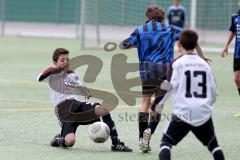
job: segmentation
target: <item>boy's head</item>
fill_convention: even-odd
[[[56,48],[54,52],[52,58],[54,64],[57,68],[61,67],[65,67],[67,69],[69,66],[69,51],[67,49],[61,48]]]
[[[146,14],[147,20],[148,20],[152,21],[150,20],[156,21],[163,22],[164,20],[165,13],[163,9],[159,6],[155,4],[150,5],[147,9]]]
[[[181,4],[181,0],[173,0],[173,5],[175,6],[179,6]]]
[[[184,31],[180,34],[179,47],[180,52],[189,51],[191,51],[195,49],[198,43],[198,35],[195,31],[191,30],[186,30]]]

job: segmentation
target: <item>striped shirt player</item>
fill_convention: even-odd
[[[167,16],[169,24],[171,24],[177,26],[181,28],[184,28],[187,23],[186,9],[181,5],[171,5],[168,9]]]
[[[150,122],[148,122],[149,116],[148,109],[156,104],[151,104],[151,96],[154,95],[157,100],[161,100],[161,99],[165,93],[159,89],[161,82],[166,79],[169,78],[167,74],[170,68],[170,65],[174,57],[174,45],[177,40],[182,29],[178,27],[164,23],[164,17],[165,13],[163,9],[156,5],[150,5],[146,12],[147,22],[144,24],[137,27],[130,37],[125,40],[120,44],[123,49],[128,49],[133,47],[137,48],[139,62],[139,66],[140,76],[142,83],[142,92],[143,98],[139,115],[139,144],[140,148],[143,152],[147,152],[151,150],[149,144],[150,138],[149,134],[144,134],[144,131],[147,130],[153,134],[160,120],[160,113],[156,117],[150,116]]]
[[[213,125],[212,118],[213,104],[215,103],[217,94],[216,91],[216,84],[212,69],[207,62],[194,53],[194,47],[197,43],[198,36],[196,32],[190,30],[186,30],[180,35],[179,49],[183,55],[174,61],[172,66],[173,70],[170,83],[173,89],[168,93],[166,95],[160,103],[159,106],[163,105],[168,96],[172,95],[173,99],[173,107],[172,118],[165,128],[163,136],[161,143],[161,147],[159,156],[160,160],[170,160],[170,150],[172,145],[176,145],[191,131],[209,150],[212,154],[215,160],[224,160],[224,156],[222,151],[218,144]]]
[[[231,32],[235,34],[236,38],[235,44],[234,59],[234,71],[239,70],[240,70],[240,10],[237,14],[233,14],[232,16],[231,23],[229,30]]]
[[[234,58],[233,63],[233,67],[235,83],[238,89],[239,96],[240,94],[240,11],[238,11],[238,13],[232,15],[231,20],[231,24],[229,29],[230,33],[229,34],[228,39],[223,50],[221,54],[222,57],[225,57],[225,55],[228,55],[228,50],[229,46],[234,38],[235,37],[236,37],[235,44]],[[238,0],[239,4],[240,7],[240,0]]]
[[[69,61],[68,54],[69,56],[69,51],[63,48],[57,48],[53,54],[53,66],[48,68],[38,76],[38,82],[44,82],[48,83],[50,90],[51,96],[61,127],[61,134],[56,135],[51,142],[51,146],[56,147],[72,147],[75,142],[75,134],[77,129],[79,125],[86,125],[91,124],[98,121],[102,118],[103,122],[107,124],[110,130],[110,134],[112,142],[111,148],[113,151],[130,152],[133,151],[126,146],[118,139],[118,135],[115,124],[111,117],[110,113],[108,113],[107,107],[97,103],[82,102],[77,99],[77,95],[85,95],[88,100],[91,96],[89,91],[85,86],[83,82],[79,79],[78,75],[73,71],[69,70]]]
[[[157,77],[163,78],[164,79],[172,61],[174,58],[174,45],[177,40],[182,29],[178,27],[161,22],[155,21],[148,21],[143,25],[137,27],[127,40],[123,41],[122,45],[126,49],[136,45],[138,52],[138,56],[140,64],[140,76],[142,81],[152,80]],[[155,68],[158,72],[154,72]]]

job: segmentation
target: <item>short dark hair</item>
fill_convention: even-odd
[[[191,50],[192,50],[197,46],[198,42],[198,35],[195,31],[191,30],[187,30],[183,31],[180,35],[180,43],[184,49]]]
[[[147,9],[146,14],[146,18],[147,16],[148,20],[152,20],[161,22],[165,20],[164,19],[165,14],[164,9],[163,9],[159,6],[155,4],[150,5]]]
[[[56,48],[53,54],[52,59],[54,62],[57,62],[60,55],[64,55],[69,54],[69,51],[67,49],[61,48]]]

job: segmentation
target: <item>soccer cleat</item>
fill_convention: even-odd
[[[112,151],[126,152],[132,152],[132,148],[131,150],[129,147],[125,146],[123,142],[120,141],[116,144],[111,146]]]
[[[142,141],[143,141],[142,137],[139,141],[139,146],[141,151],[142,150],[143,153],[149,153],[147,152],[151,151],[151,147],[148,145],[149,146],[144,145]]]
[[[59,147],[59,140],[63,138],[62,137],[61,134],[59,134],[55,136],[51,142],[51,146],[54,147]]]
[[[147,152],[151,151],[151,149],[149,145],[151,137],[151,129],[149,128],[145,130],[143,134],[143,138],[141,139],[140,140],[140,144],[139,142],[140,148],[141,149],[143,153],[147,153]]]

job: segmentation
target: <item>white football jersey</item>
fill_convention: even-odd
[[[75,87],[77,86],[73,84],[69,84],[65,81],[69,79],[78,81],[78,75],[75,73],[71,72],[71,73],[62,72],[60,73],[51,75],[47,77],[43,80],[40,82],[45,82],[48,83],[50,90],[51,98],[55,106],[61,102],[68,99],[77,99],[76,91]],[[45,73],[40,73],[39,77],[44,74]],[[48,69],[49,70],[51,70],[52,67]],[[40,81],[39,78],[37,79]]]
[[[171,93],[169,93],[173,95],[173,113],[182,120],[187,123],[193,126],[199,126],[205,123],[211,117],[213,108],[213,103],[215,102],[217,94],[216,93],[216,84],[213,72],[208,63],[201,58],[195,54],[185,54],[176,60],[173,64],[173,73],[171,78],[171,82],[173,89]]]

